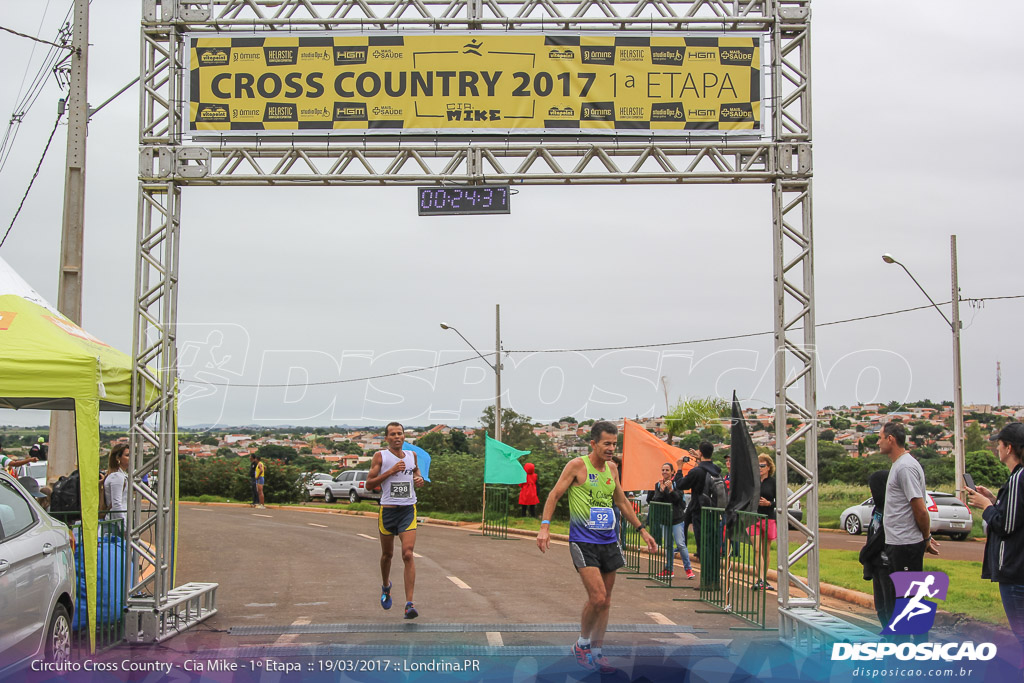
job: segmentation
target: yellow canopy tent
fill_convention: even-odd
[[[75,414],[78,461],[81,485],[83,539],[96,539],[98,523],[99,451],[99,414],[100,410],[130,412],[132,364],[129,356],[109,346],[70,321],[33,290],[4,260],[0,257],[0,408],[56,410],[73,410]],[[84,563],[86,576],[88,620],[91,650],[95,648],[96,577],[97,543],[84,542]],[[148,386],[146,393],[155,395],[155,388]]]

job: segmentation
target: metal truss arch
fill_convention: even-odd
[[[787,515],[785,482],[791,469],[804,480],[792,497],[803,501],[807,524],[779,525],[779,598],[781,631],[788,640],[812,642],[837,624],[819,611],[818,540],[813,270],[810,0],[143,0],[139,143],[139,221],[133,350],[135,359],[132,424],[133,488],[129,527],[133,567],[142,564],[144,577],[129,589],[129,640],[161,640],[215,611],[212,583],[171,588],[173,472],[176,466],[176,345],[178,250],[182,188],[193,186],[363,186],[498,182],[517,184],[772,184],[776,369],[776,434],[786,435],[786,414],[799,415],[806,425],[777,446],[780,520]],[[183,117],[186,33],[277,31],[292,33],[334,31],[379,33],[477,30],[568,32],[732,32],[763,35],[769,56],[766,98],[771,110],[765,138],[647,138],[630,136],[504,137],[345,136],[329,139],[186,138]],[[146,403],[138,388],[144,378],[161,386],[160,399]],[[796,440],[806,441],[806,462],[803,466],[788,455]],[[806,582],[791,575],[790,567],[805,556],[809,561]],[[799,544],[789,553],[790,534]]]

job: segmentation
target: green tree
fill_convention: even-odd
[[[219,447],[216,452],[216,456],[221,457],[234,457],[235,453],[231,449],[227,447]]]
[[[979,423],[975,422],[968,426],[965,435],[965,452],[972,452],[986,450],[986,440],[983,434]]]
[[[1005,484],[1010,474],[1009,470],[996,456],[986,449],[965,453],[965,471],[969,472],[976,483],[988,487],[994,491]]]
[[[671,443],[674,437],[688,431],[692,431],[705,426],[719,418],[729,416],[731,408],[729,403],[723,399],[716,397],[691,397],[680,399],[667,414],[665,418],[665,427],[668,442]]]
[[[333,447],[336,452],[340,452],[348,454],[359,455],[364,455],[363,450],[354,442],[350,440],[342,440],[334,443]]]
[[[426,434],[420,437],[416,441],[416,445],[421,448],[432,454],[450,450],[448,440],[441,431]]]
[[[685,435],[679,440],[678,446],[685,449],[697,449],[701,441],[700,435],[696,433],[690,433]]]
[[[256,454],[265,461],[274,460],[279,460],[288,463],[296,457],[298,453],[294,448],[287,446],[283,446],[271,444],[263,444],[257,449]]]
[[[699,432],[699,437],[712,443],[721,443],[726,441],[727,432],[723,426],[716,424],[709,424]]]
[[[452,451],[458,453],[469,453],[469,442],[467,436],[461,430],[453,429],[449,435]]]
[[[844,417],[840,416],[833,416],[829,421],[830,426],[837,430],[845,430],[850,428],[852,424],[850,420]]]
[[[561,417],[559,422],[563,422],[575,424],[578,422],[574,417],[570,416]]]
[[[502,442],[521,450],[534,450],[540,446],[540,440],[533,432],[532,417],[521,415],[510,409],[502,409]],[[483,434],[487,433],[494,439],[494,419],[495,409],[492,404],[483,410],[481,421],[483,428],[477,432],[478,436],[475,440],[474,451],[483,454],[484,443]]]
[[[836,436],[836,432],[830,429],[826,429],[819,432],[819,440],[833,442]]]

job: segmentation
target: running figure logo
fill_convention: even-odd
[[[944,572],[894,572],[891,576],[895,589],[896,599],[892,620],[882,632],[883,635],[893,634],[914,635],[924,634],[933,627],[937,606],[932,600],[945,600],[949,585],[949,578]]]

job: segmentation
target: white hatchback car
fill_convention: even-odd
[[[42,659],[62,663],[70,660],[72,617],[75,601],[75,575],[73,541],[68,528],[48,515],[19,483],[6,472],[0,471],[0,680],[28,665],[29,661]]]

